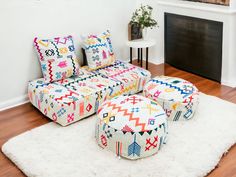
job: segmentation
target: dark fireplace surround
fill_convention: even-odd
[[[208,78],[216,81],[221,82],[222,62],[222,51],[223,29],[223,23],[215,21],[209,20],[186,16],[168,13],[165,13],[164,17],[165,25],[165,62],[173,66],[186,71]]]

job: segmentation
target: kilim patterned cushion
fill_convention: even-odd
[[[98,73],[93,73],[83,69],[80,69],[78,75],[78,76],[51,83],[46,83],[43,79],[39,79],[29,82],[28,88],[28,92],[29,98],[32,104],[37,108],[46,116],[50,118],[54,121],[64,126],[68,125],[79,120],[95,113],[99,105],[107,99],[114,97],[121,88],[123,83],[113,80],[105,76]]]
[[[113,64],[103,68],[96,70],[96,72],[103,74],[123,83],[123,89],[121,90],[119,95],[122,94],[134,94],[143,90],[144,85],[149,81],[151,77],[151,73],[148,71],[144,69],[133,65],[126,62],[120,61],[121,60],[116,60]]]
[[[130,96],[119,96],[114,98],[110,100],[105,101],[100,107],[97,112],[97,120],[95,133],[96,139],[98,143],[101,147],[109,150],[115,153],[120,156],[130,159],[136,159],[146,157],[155,154],[162,146],[165,141],[167,134],[167,118],[165,113],[161,106],[156,102],[139,95],[132,95]]]
[[[99,35],[90,35],[85,39],[83,40],[83,44],[85,51],[88,65],[91,70],[95,70],[102,67],[107,66],[111,64],[115,61],[115,58],[110,38],[111,36],[109,31],[106,31]]]
[[[159,76],[161,77],[156,77],[151,80],[145,85],[143,94],[148,98],[158,102],[162,105],[164,110],[165,110],[168,117],[168,120],[178,121],[179,120],[188,120],[192,118],[197,107],[199,102],[199,92],[197,88],[191,83],[185,80],[179,78],[163,76]]]
[[[34,46],[37,52],[41,65],[43,75],[46,83],[55,81],[67,78],[72,76],[76,76],[78,74],[79,66],[78,61],[75,54],[75,48],[73,42],[72,36],[69,36],[65,37],[58,37],[51,39],[40,39],[36,37],[34,40]]]

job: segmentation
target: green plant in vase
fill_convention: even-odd
[[[151,6],[147,5],[140,5],[142,6],[134,11],[136,12],[134,12],[130,22],[131,25],[139,25],[142,30],[142,34],[144,40],[145,39],[147,38],[147,29],[149,28],[153,29],[152,28],[159,26],[158,25],[156,20],[152,18],[152,14],[153,8]]]

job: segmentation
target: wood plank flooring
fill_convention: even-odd
[[[26,131],[44,124],[45,124],[51,121],[44,116],[35,108],[29,103],[7,110],[0,112],[0,146],[2,146],[8,139]],[[221,85],[218,83],[204,78],[190,73],[179,70],[171,66],[166,64],[156,65],[149,63],[149,70],[153,76],[158,75],[163,75],[179,77],[188,80],[193,83],[198,87],[201,92],[219,97],[234,103],[236,103],[236,88],[233,88]],[[236,145],[229,150],[228,154],[223,157],[215,170],[212,171],[207,177],[236,177]],[[9,160],[5,157],[0,150],[0,177],[24,177],[24,174]],[[137,60],[132,63],[137,64]]]

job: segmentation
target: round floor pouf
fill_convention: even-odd
[[[134,95],[130,96],[120,96],[106,101],[102,104],[98,110],[97,114],[97,118],[95,134],[97,142],[102,148],[107,149],[115,153],[120,156],[130,159],[137,159],[149,156],[157,153],[164,143],[167,135],[167,117],[162,107],[156,102],[144,97],[140,95]]]
[[[145,85],[143,93],[145,97],[146,97],[158,102],[162,106],[166,113],[168,117],[168,120],[176,121],[181,120],[188,120],[192,118],[197,107],[199,102],[199,92],[197,88],[191,83],[185,80],[179,78],[163,76],[159,76],[161,77],[156,77],[152,79]]]

